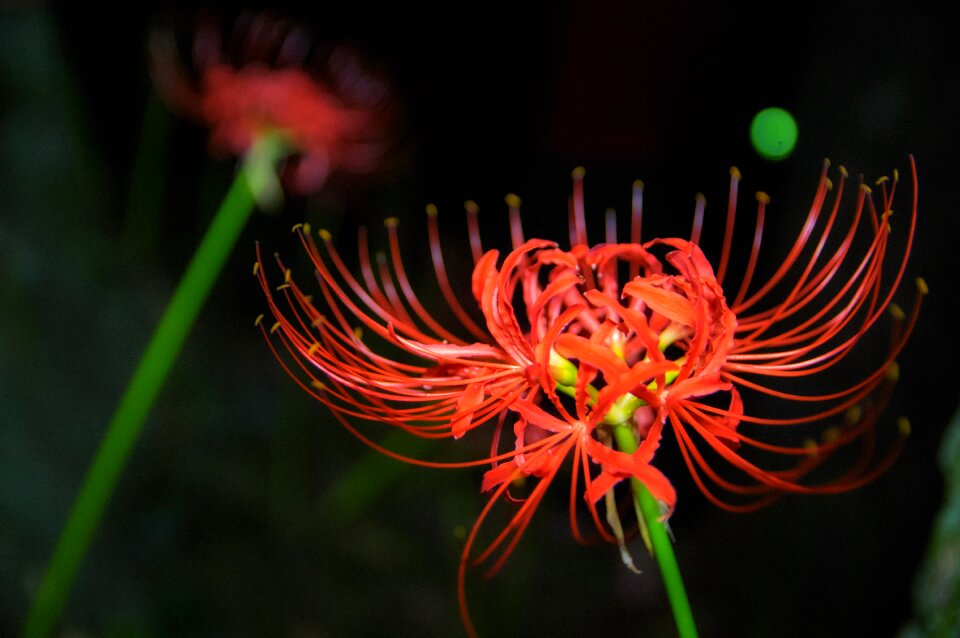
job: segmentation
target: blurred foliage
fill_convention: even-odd
[[[0,17],[0,95],[5,96],[0,124],[0,176],[0,295],[4,309],[0,323],[0,417],[5,441],[0,448],[0,547],[5,554],[0,599],[5,626],[22,613],[26,593],[36,576],[38,546],[50,547],[72,495],[77,468],[86,462],[95,440],[86,434],[97,431],[101,418],[97,401],[89,398],[109,391],[115,368],[123,369],[129,353],[118,350],[111,334],[132,328],[131,305],[121,290],[103,284],[111,279],[109,241],[97,231],[102,207],[112,196],[102,171],[102,161],[91,144],[51,16],[38,10]],[[103,353],[96,362],[77,354],[90,351]]]
[[[944,476],[946,491],[944,503],[935,520],[931,541],[914,586],[914,597],[915,617],[901,633],[900,638],[948,638],[960,635],[960,411],[958,411],[947,429],[939,455],[939,464]]]

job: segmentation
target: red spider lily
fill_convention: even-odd
[[[280,132],[295,154],[288,160],[282,174],[287,187],[302,193],[320,188],[334,169],[357,173],[371,172],[385,150],[383,137],[387,116],[387,92],[384,82],[364,69],[355,54],[342,46],[323,56],[317,55],[304,29],[264,13],[238,20],[232,35],[232,55],[222,43],[220,29],[210,20],[201,20],[193,40],[193,71],[184,68],[171,32],[154,31],[150,38],[152,76],[162,97],[176,110],[210,127],[209,147],[216,153],[243,156],[258,138],[272,132]]]
[[[414,294],[402,259],[395,220],[388,220],[390,255],[372,262],[363,231],[359,243],[362,283],[352,275],[322,230],[322,250],[304,226],[296,228],[316,268],[327,317],[285,272],[282,309],[259,257],[255,270],[276,321],[271,329],[297,364],[295,370],[273,349],[287,370],[355,435],[383,451],[352,423],[357,420],[388,424],[422,437],[458,437],[491,422],[493,444],[487,458],[460,463],[434,463],[392,455],[425,466],[493,465],[483,477],[483,491],[493,492],[465,542],[459,573],[461,610],[470,633],[464,586],[466,565],[488,563],[490,575],[504,564],[566,458],[571,457],[570,524],[576,538],[583,541],[576,509],[582,492],[587,511],[601,539],[624,543],[612,490],[624,479],[638,479],[660,503],[666,519],[677,500],[671,483],[652,463],[665,429],[670,430],[695,481],[709,500],[727,509],[746,510],[765,505],[784,492],[836,492],[861,486],[887,468],[898,452],[903,436],[883,454],[877,454],[876,420],[889,394],[882,386],[895,380],[895,360],[915,325],[925,284],[918,279],[917,296],[908,320],[898,309],[886,354],[859,378],[827,393],[804,393],[782,390],[780,382],[797,378],[824,379],[847,364],[851,352],[891,306],[911,250],[917,214],[916,170],[911,158],[913,197],[902,252],[888,259],[892,206],[898,179],[880,180],[879,208],[869,188],[861,183],[849,223],[838,218],[848,175],[843,168],[835,188],[825,163],[813,202],[798,237],[769,279],[753,287],[769,197],[759,192],[753,242],[737,292],[730,301],[722,286],[732,252],[740,174],[732,169],[725,231],[716,272],[699,247],[705,202],[698,196],[692,237],[641,241],[642,184],[635,185],[629,243],[618,243],[611,217],[605,242],[591,246],[587,239],[581,170],[575,171],[570,210],[570,250],[541,239],[524,240],[516,197],[509,197],[513,250],[500,262],[497,250],[482,251],[474,206],[467,205],[474,267],[471,288],[483,318],[482,328],[461,306],[446,275],[434,208],[428,208],[429,245],[440,292],[470,338],[464,339],[440,325]],[[496,504],[505,500],[519,503],[504,529],[474,557],[475,538]],[[783,401],[775,418],[746,411],[743,391]],[[857,442],[861,453],[836,476],[822,478],[832,456]],[[624,427],[639,444],[632,455],[616,449],[614,433]],[[395,352],[386,356],[362,339],[358,325]],[[500,452],[501,433],[508,423],[515,433],[512,450]],[[512,496],[510,487],[527,478],[532,483],[525,497]],[[607,522],[601,520],[596,503],[606,498]],[[795,405],[814,407],[804,413],[786,415]],[[895,261],[893,276],[884,277],[885,261]]]

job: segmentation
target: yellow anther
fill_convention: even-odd
[[[435,218],[438,214],[438,209],[436,205],[431,203],[426,205],[426,212],[428,217]]]
[[[927,284],[924,278],[918,277],[916,280],[916,285],[919,292],[923,295],[929,294],[929,289]]]
[[[898,182],[899,180],[899,172],[896,168],[893,171],[893,179],[894,183]]]
[[[259,274],[260,264],[260,262],[255,262],[253,268],[253,275],[256,276]]]
[[[303,233],[307,235],[309,235],[312,229],[309,223],[304,223],[303,226]]]
[[[862,414],[862,408],[858,405],[853,405],[846,410],[845,415],[845,420],[848,425],[852,425],[857,423],[860,421]]]
[[[390,217],[384,220],[384,226],[387,228],[396,228],[399,224],[398,218],[394,217]]]
[[[742,177],[741,173],[737,167],[736,166],[732,166],[729,171],[732,178],[739,181]]]
[[[261,323],[264,318],[264,314],[262,313],[256,317],[254,326],[260,326]]]
[[[312,343],[308,350],[308,355],[312,356],[313,355],[315,354],[318,349],[320,349],[320,344],[316,342],[315,342],[313,343]]]
[[[757,201],[765,205],[769,205],[771,200],[768,194],[762,191],[758,191],[756,194]]]
[[[832,180],[828,177],[825,180],[826,189],[829,191],[832,191],[834,187]]]
[[[512,208],[519,208],[521,204],[521,200],[520,197],[512,193],[510,193],[505,196],[505,201],[508,206]]]
[[[585,168],[582,166],[578,166],[573,169],[571,173],[572,178],[576,180],[577,179],[583,179],[585,175]]]
[[[868,185],[864,184],[860,184],[860,189],[862,190],[868,195],[872,194],[872,190]]]
[[[280,291],[290,288],[290,284],[289,283],[285,283],[276,287],[275,290],[279,292]]]
[[[895,383],[898,381],[900,372],[899,365],[897,361],[892,361],[887,367],[885,371],[885,377],[889,382]]]
[[[822,439],[825,444],[830,444],[834,442],[839,438],[840,434],[839,428],[835,427],[831,427],[822,432]]]
[[[289,283],[291,279],[291,272],[290,268],[285,270],[284,279],[285,283]]]
[[[319,315],[310,323],[311,327],[316,328],[317,328],[326,321],[325,316],[323,315]]]
[[[643,190],[645,186],[644,181],[638,179],[633,181],[633,189],[638,190]]]
[[[905,313],[899,305],[895,303],[891,303],[888,308],[888,311],[894,320],[899,322],[905,320]]]
[[[824,158],[823,163],[824,168],[829,168],[831,165],[831,160],[830,162],[829,158]]]
[[[361,327],[358,326],[353,328],[353,334],[356,340],[362,340],[363,335],[363,331]]]
[[[879,186],[880,185],[885,183],[889,181],[889,177],[885,176],[882,176],[875,181],[875,185]]]
[[[303,301],[309,304],[312,304],[313,299],[313,295],[309,294],[307,294],[302,297]]]
[[[296,232],[302,229],[303,227],[303,223],[297,223],[292,227],[291,232]]]
[[[272,334],[276,332],[281,326],[281,322],[276,322],[271,326],[270,331],[271,335]]]
[[[325,391],[326,389],[326,385],[322,382],[316,379],[313,379],[310,384],[312,387],[316,389],[321,391]]]
[[[900,416],[897,421],[898,430],[902,436],[906,437],[911,434],[911,424],[909,419],[905,416]]]
[[[803,444],[806,451],[810,456],[819,456],[819,447],[816,442],[812,439],[807,438]]]
[[[838,168],[840,173],[844,178],[849,178],[849,174],[846,168],[842,165]]]
[[[465,209],[468,214],[474,214],[472,215],[478,214],[479,208],[476,202],[472,200],[467,200],[464,204]]]
[[[330,242],[332,239],[332,235],[328,230],[324,229],[320,229],[318,232],[318,236],[322,241],[326,242]]]

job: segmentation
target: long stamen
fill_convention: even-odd
[[[585,216],[584,198],[583,191],[583,179],[585,175],[585,169],[582,167],[577,167],[572,171],[573,187],[573,193],[570,202],[570,239],[571,247],[579,245],[588,245]]]
[[[830,182],[827,176],[827,171],[830,164],[825,159],[814,201],[809,211],[805,222],[792,247],[787,256],[773,275],[750,299],[734,304],[738,313],[742,312],[755,304],[767,295],[783,278],[793,265],[801,253],[813,230],[820,215],[826,194],[830,187]]]
[[[467,200],[464,205],[467,217],[469,242],[474,265],[479,262],[483,254],[478,222],[477,218],[479,210],[478,204],[471,200]]]
[[[730,252],[732,245],[732,239],[734,228],[737,203],[738,187],[741,176],[740,171],[735,167],[731,167],[730,172],[730,181],[726,222],[721,256],[716,276],[718,283],[723,284],[729,259]]]
[[[436,334],[453,343],[463,344],[463,340],[441,326],[423,306],[417,297],[407,277],[402,258],[397,229],[398,222],[393,217],[385,222],[388,232],[388,237],[392,262],[395,275],[403,293],[406,301],[413,309],[417,316]]]
[[[644,183],[640,180],[635,180],[632,187],[631,210],[630,242],[636,245],[641,243],[642,220],[643,214],[643,195]],[[640,264],[635,260],[630,260],[629,271],[629,279],[632,280],[639,274]]]
[[[519,249],[525,242],[520,213],[519,209],[521,204],[521,198],[515,194],[509,193],[505,198],[509,213],[509,222],[512,245],[514,250]]]
[[[751,251],[741,284],[737,294],[733,302],[730,306],[735,313],[739,313],[741,304],[749,289],[755,269],[762,241],[766,205],[767,207],[770,203],[770,196],[763,192],[756,192],[757,207],[757,211],[753,241],[751,245]]]
[[[437,221],[438,211],[436,205],[430,204],[426,207],[428,222],[429,244],[435,273],[442,295],[460,322],[476,337],[482,341],[486,341],[489,337],[484,330],[477,325],[460,304],[451,286],[445,269]]]
[[[617,243],[617,235],[616,212],[613,208],[608,208],[605,212],[605,242],[609,244],[613,244]]]
[[[695,210],[690,242],[699,245],[701,236],[706,202],[705,196],[701,193],[697,193],[695,197]]]

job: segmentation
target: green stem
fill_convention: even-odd
[[[256,183],[270,184],[268,177],[251,173],[274,165],[285,152],[282,142],[274,136],[265,136],[255,144],[246,160],[245,170],[239,171],[225,198],[172,297],[122,398],[84,480],[41,583],[22,631],[23,638],[43,638],[49,636],[57,622],[79,568],[148,414],[205,300],[255,206],[258,193]]]
[[[658,564],[675,620],[680,638],[697,638],[697,632],[691,608],[669,536],[664,525],[660,520],[661,516],[659,505],[644,484],[636,478],[631,478],[631,484],[638,507],[648,531],[654,554]],[[613,427],[617,447],[625,453],[632,454],[636,451],[638,444],[632,429],[623,423]]]

